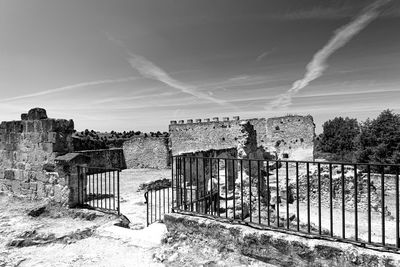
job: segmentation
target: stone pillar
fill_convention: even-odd
[[[90,161],[90,157],[84,155],[79,153],[69,153],[65,155],[60,156],[55,159],[56,166],[56,170],[59,174],[64,176],[69,188],[69,193],[68,206],[71,208],[76,207],[79,203],[79,199],[81,202],[83,197],[86,196],[86,187],[87,181],[85,180],[83,175],[78,175],[78,166],[87,167]]]

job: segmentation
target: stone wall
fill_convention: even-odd
[[[315,127],[312,116],[299,116],[292,115],[282,117],[265,119],[265,118],[242,120],[235,116],[233,120],[225,118],[221,121],[217,118],[201,120],[187,120],[186,124],[183,120],[177,122],[172,120],[169,127],[170,137],[170,145],[173,155],[213,150],[221,150],[236,147],[238,138],[241,134],[241,129],[240,124],[244,121],[248,122],[253,126],[256,133],[256,146],[261,152],[265,151],[276,154],[280,159],[305,160],[313,160]],[[259,158],[263,158],[261,154],[258,154]]]
[[[266,129],[267,133],[267,139],[266,146],[269,151],[275,150],[279,158],[283,159],[300,160],[314,160],[314,147],[315,125],[312,116],[304,116],[292,115],[283,117],[269,118],[267,121]]]
[[[172,149],[172,155],[178,155],[188,153],[192,153],[201,151],[218,150],[233,148],[237,146],[237,140],[241,130],[239,117],[235,117],[234,121],[226,118],[222,121],[215,117],[213,121],[207,119],[202,122],[198,119],[194,124],[192,120],[188,120],[186,124],[181,120],[177,125],[176,121],[172,121],[169,127],[170,139],[170,145]]]
[[[123,151],[126,161],[127,168],[150,168],[161,169],[169,167],[170,158],[170,154],[168,144],[168,138],[164,137],[149,137],[139,136],[131,139],[123,143]]]
[[[0,191],[8,192],[18,196],[33,198],[48,198],[56,201],[65,203],[68,199],[68,182],[61,176],[57,173],[54,160],[58,155],[67,153],[72,150],[71,142],[71,136],[74,130],[74,124],[72,120],[56,119],[47,118],[45,109],[36,108],[29,111],[29,113],[20,115],[22,120],[17,121],[1,122],[0,127]]]
[[[173,213],[164,215],[164,223],[166,224],[170,237],[185,235],[188,240],[205,240],[222,248],[229,250],[278,266],[297,266],[301,267],[312,266],[400,266],[400,254],[378,251],[372,249],[364,248],[348,243],[310,238],[306,235],[295,235],[287,233],[274,231],[266,229],[260,230],[246,226],[235,224],[228,220],[217,221],[212,219],[184,215],[182,214]]]
[[[125,160],[124,152],[122,149],[118,148],[114,148],[112,149],[89,150],[81,151],[76,151],[74,152],[79,153],[89,157],[91,162],[87,165],[90,167],[111,168],[112,169],[126,169],[127,167]]]

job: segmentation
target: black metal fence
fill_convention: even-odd
[[[172,163],[172,205],[175,212],[182,211],[214,217],[225,218],[231,221],[263,228],[282,230],[302,234],[355,243],[362,246],[374,246],[392,249],[400,249],[399,232],[399,173],[400,165],[328,162],[260,160],[174,156]]]
[[[77,166],[78,176],[78,203],[82,206],[87,205],[91,207],[107,211],[115,211],[120,215],[120,190],[119,185],[120,173],[120,169],[111,169],[95,167]]]
[[[163,221],[164,215],[172,211],[172,187],[165,187],[167,188],[156,189],[152,189],[145,192],[145,196],[147,208],[147,226],[155,222],[159,222]]]

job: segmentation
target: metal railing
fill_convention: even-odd
[[[165,187],[167,188],[155,189],[151,189],[145,192],[145,197],[147,210],[146,214],[147,214],[146,220],[147,222],[147,226],[155,222],[162,222],[165,214],[172,212],[172,187]]]
[[[229,221],[263,228],[287,231],[298,234],[355,243],[362,246],[382,247],[396,250],[400,248],[399,231],[399,175],[400,165],[332,162],[294,161],[196,157],[189,156],[174,156],[172,163],[172,203],[174,212],[186,212],[218,218],[228,219]]]
[[[107,211],[115,211],[120,215],[120,186],[119,188],[120,173],[120,169],[111,169],[96,167],[77,166],[78,178],[78,201],[79,205],[83,206],[87,205],[94,208]]]

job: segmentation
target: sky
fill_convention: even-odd
[[[319,133],[324,122],[337,116],[348,116],[362,121],[369,117],[374,118],[385,108],[400,113],[400,0],[251,0],[28,0],[0,0],[0,121],[18,120],[20,114],[34,107],[46,108],[49,117],[73,119],[77,130],[92,129],[102,131],[118,130],[167,131],[170,120],[202,119],[216,117],[266,118],[291,114],[312,115]]]

